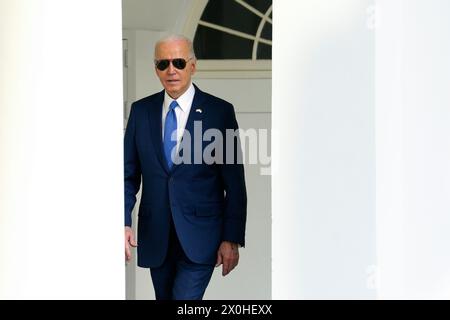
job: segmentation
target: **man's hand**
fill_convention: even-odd
[[[137,244],[135,240],[133,232],[131,228],[127,226],[126,228],[125,226],[125,258],[127,263],[131,258],[132,256],[131,251],[131,247],[137,247]]]
[[[222,275],[225,276],[230,272],[237,266],[239,259],[239,253],[238,244],[227,241],[223,241],[220,246],[217,253],[217,257],[216,268],[222,264],[223,264]]]

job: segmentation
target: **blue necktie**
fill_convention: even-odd
[[[167,114],[165,119],[164,132],[164,152],[165,156],[169,169],[171,169],[173,165],[173,162],[171,157],[172,151],[176,146],[177,143],[175,135],[175,140],[171,140],[172,133],[177,130],[177,120],[175,112],[175,108],[180,105],[178,105],[177,101],[173,100],[169,107],[169,110]]]

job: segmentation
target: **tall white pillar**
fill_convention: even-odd
[[[0,299],[59,299],[124,298],[123,208],[122,121],[121,29],[121,1],[101,0],[0,0],[0,262]]]
[[[376,37],[376,129],[377,199],[376,203],[377,225],[378,298],[450,299],[450,252],[447,247],[450,242],[450,89],[450,21],[448,17],[450,2],[443,0],[377,0],[378,22]]]
[[[273,86],[273,155],[272,159],[273,189],[273,299],[317,299],[374,298],[376,293],[369,280],[376,260],[375,239],[375,212],[374,59],[373,0],[347,0],[332,1],[324,0],[293,1],[276,0],[274,5]]]

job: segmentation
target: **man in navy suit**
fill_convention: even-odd
[[[131,227],[131,215],[142,180],[142,194],[138,215],[138,263],[140,267],[150,268],[156,299],[181,300],[202,299],[215,267],[222,264],[222,276],[226,275],[237,266],[239,258],[239,247],[245,245],[246,208],[247,202],[242,156],[237,133],[238,126],[233,106],[228,102],[202,91],[192,83],[191,77],[196,70],[196,60],[191,40],[182,36],[170,36],[159,41],[155,47],[155,70],[165,90],[135,102],[132,106],[124,139],[125,193],[125,248],[126,260],[131,259],[131,247],[137,246]],[[203,135],[208,129],[221,134],[220,140],[216,134],[214,140],[203,139]],[[213,157],[213,161],[204,158],[205,153]],[[209,144],[214,142],[214,147],[212,153]]]

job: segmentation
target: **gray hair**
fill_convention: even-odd
[[[154,55],[156,58],[156,50],[160,44],[173,41],[185,41],[188,45],[189,53],[190,57],[196,59],[192,40],[187,37],[183,35],[176,34],[172,34],[164,37],[157,41],[155,45],[155,51]]]

